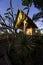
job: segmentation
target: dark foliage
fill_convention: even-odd
[[[36,64],[41,65],[43,65],[43,36],[27,36],[21,33],[19,34],[20,35],[16,34],[16,38],[14,34],[13,36],[11,35],[10,34],[8,40],[6,37],[4,42],[4,39],[0,40],[0,43],[2,43],[1,46],[3,46],[7,49],[7,53],[9,57],[12,64],[13,65],[19,65],[17,64],[22,65],[38,65]],[[8,41],[9,41],[9,42],[8,43]]]

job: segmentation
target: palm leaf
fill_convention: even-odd
[[[27,14],[28,16],[29,10],[28,8]]]
[[[10,0],[10,6],[12,9],[12,0]]]
[[[5,23],[5,19],[0,15],[0,16],[4,23]]]
[[[10,12],[8,12],[3,15],[8,15],[9,14],[13,17],[12,13]]]
[[[11,10],[11,8],[7,8],[7,11]]]
[[[13,15],[10,11],[9,13],[13,18]]]
[[[36,21],[40,18],[43,18],[43,12],[40,12],[38,13],[32,16],[34,17],[32,19]]]
[[[10,19],[12,18],[8,16],[4,16],[8,19]]]
[[[10,13],[8,12],[6,13],[4,13],[4,15],[8,15]]]
[[[34,6],[40,10],[40,9],[43,10],[43,0],[36,0],[38,1],[34,0],[33,0]]]
[[[24,10],[28,9],[28,7],[26,7],[22,10]]]

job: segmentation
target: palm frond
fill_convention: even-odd
[[[22,10],[24,10],[28,9],[28,7],[26,7]]]
[[[7,11],[11,10],[11,8],[7,8]]]
[[[0,16],[4,23],[5,23],[5,19],[0,15]]]
[[[4,13],[4,15],[8,15],[10,13],[8,12],[6,13]]]
[[[13,18],[13,15],[10,11],[9,13]]]
[[[40,18],[43,18],[43,12],[40,12],[38,13],[32,16],[34,17],[32,19],[36,21]]]
[[[27,14],[28,16],[29,10],[28,8]]]
[[[4,16],[8,19],[10,19],[12,18],[8,16]]]
[[[10,0],[10,6],[12,9],[12,0]]]

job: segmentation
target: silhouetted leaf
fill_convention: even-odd
[[[6,13],[4,13],[4,15],[8,15],[10,13],[8,12]]]
[[[33,0],[34,6],[39,9],[43,10],[43,0]]]
[[[24,10],[28,9],[28,7],[26,7],[22,10]]]
[[[10,6],[12,9],[12,0],[10,0]]]
[[[34,17],[32,19],[36,21],[40,18],[43,18],[43,11],[38,13],[32,16]]]
[[[13,15],[10,11],[9,13],[13,18]]]
[[[9,16],[5,16],[6,18],[11,19]]]
[[[9,10],[11,10],[11,8],[7,8],[7,12]]]
[[[5,23],[5,19],[0,15],[0,16],[4,23]]]
[[[27,14],[28,16],[29,10],[28,8]]]

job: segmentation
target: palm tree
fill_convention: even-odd
[[[11,7],[7,8],[7,12],[4,14],[6,18],[10,21],[10,24],[9,25],[14,28],[15,26],[14,22],[15,24],[15,15],[17,15],[13,13],[13,11],[12,0],[10,0],[10,6]]]
[[[43,18],[43,11],[40,12],[36,14],[34,14],[32,19],[36,21],[41,18]]]
[[[40,0],[22,0],[22,5],[27,7],[24,8],[24,10],[28,9],[27,14],[28,15],[31,5],[32,7],[32,2],[34,4],[35,8],[39,9],[41,11],[36,14],[32,16],[34,17],[32,19],[37,21],[39,18],[43,18],[43,0],[38,1]]]
[[[29,11],[32,5],[32,0],[22,0],[22,5],[27,6],[22,10],[26,10],[27,8],[27,16],[29,13]]]

